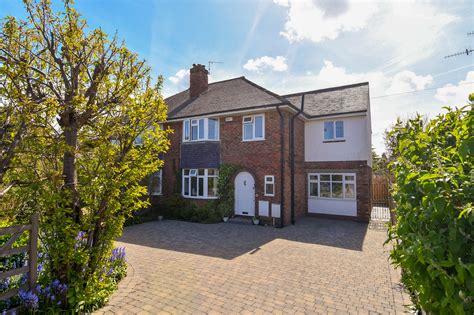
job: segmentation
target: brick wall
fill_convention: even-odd
[[[176,189],[176,175],[179,170],[180,160],[180,147],[182,140],[182,122],[169,122],[164,125],[164,128],[169,128],[173,130],[173,132],[169,137],[170,143],[170,147],[169,151],[165,154],[164,159],[165,161],[163,169],[163,173],[162,188],[164,196],[168,196],[174,193]]]
[[[326,162],[305,162],[305,173],[316,172],[323,170],[329,172],[349,172],[356,173],[356,188],[357,210],[357,219],[363,221],[369,221],[372,207],[371,202],[371,193],[372,187],[371,183],[372,177],[372,169],[367,165],[367,161],[330,161]],[[307,195],[307,188],[305,184],[306,197]],[[307,204],[306,206],[306,212],[307,210]]]

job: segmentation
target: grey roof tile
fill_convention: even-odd
[[[369,105],[369,87],[368,82],[354,84],[324,89],[285,95],[283,96],[295,106],[300,108],[302,95],[305,94],[304,113],[309,117],[330,115],[366,111]]]
[[[230,111],[250,109],[285,104],[297,108],[301,107],[302,94],[305,94],[304,115],[308,117],[366,111],[369,105],[369,86],[367,82],[331,88],[298,93],[280,96],[248,80],[244,76],[233,79],[211,83],[207,91],[203,93],[198,97],[190,99],[188,89],[165,99],[168,106],[169,119],[174,119],[197,116]]]

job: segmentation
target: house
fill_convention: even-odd
[[[208,72],[203,65],[195,64],[190,70],[190,88],[165,99],[169,112],[168,121],[164,124],[175,131],[170,137],[171,147],[165,158],[165,167],[155,174],[152,192],[157,195],[171,195],[179,187],[181,196],[200,202],[218,197],[217,182],[219,168],[223,163],[238,164],[243,169],[234,177],[235,203],[235,215],[248,216],[258,215],[263,219],[276,218],[283,225],[294,224],[299,217],[309,215],[338,217],[369,221],[371,209],[371,126],[368,82],[285,95],[278,95],[242,77],[212,83],[208,84]]]

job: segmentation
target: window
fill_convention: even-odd
[[[219,140],[219,120],[214,118],[201,118],[199,119],[188,119],[183,122],[183,142],[192,141],[218,140]]]
[[[332,140],[343,139],[344,137],[344,122],[342,121],[328,121],[324,122],[324,140]]]
[[[209,199],[217,198],[218,169],[183,169],[183,182],[182,193],[184,197],[194,198]]]
[[[274,180],[274,176],[265,176],[264,181],[264,195],[267,196],[274,196],[275,192],[274,190],[275,186]]]
[[[151,174],[149,180],[149,187],[148,185],[149,194],[154,196],[163,194],[162,193],[162,169]]]
[[[255,115],[251,116],[243,116],[243,141],[264,140],[265,134],[265,126],[264,115]]]
[[[355,174],[308,174],[308,194],[310,198],[320,198],[343,199],[355,199],[356,195],[355,190],[356,192]]]

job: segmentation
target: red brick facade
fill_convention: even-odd
[[[278,204],[282,204],[281,181],[283,175],[284,185],[283,190],[283,203],[281,207],[284,225],[291,225],[291,207],[290,142],[291,133],[289,129],[292,113],[282,109],[280,113],[275,109],[265,111],[265,140],[257,141],[242,141],[242,123],[243,115],[230,115],[220,117],[220,153],[221,163],[228,163],[240,165],[244,171],[248,172],[254,176],[256,197],[255,211],[258,216],[258,201],[263,200]],[[297,117],[294,121],[295,181],[295,198],[294,209],[295,219],[307,214],[307,173],[316,170],[350,171],[357,173],[357,214],[359,220],[367,220],[370,216],[370,209],[371,169],[365,161],[327,162],[304,162],[304,121]],[[170,135],[171,147],[165,158],[165,165],[163,169],[163,195],[167,196],[177,192],[177,187],[182,186],[177,181],[182,181],[179,176],[180,150],[182,139],[182,121],[177,122],[169,122],[164,126],[173,129],[174,133]],[[275,196],[264,196],[264,179],[265,175],[273,175],[275,179]],[[281,150],[283,146],[283,174],[281,166]],[[283,130],[283,140],[279,131]]]

